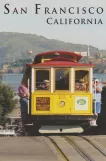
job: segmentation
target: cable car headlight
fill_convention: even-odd
[[[65,106],[65,102],[64,101],[60,101],[60,106],[63,107]]]

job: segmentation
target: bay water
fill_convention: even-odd
[[[8,84],[11,88],[12,86],[12,89],[16,92],[18,92],[18,87],[20,86],[23,75],[24,74],[3,74],[2,79],[3,83]]]

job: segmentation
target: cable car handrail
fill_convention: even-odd
[[[28,96],[28,115],[29,113],[29,94]],[[28,92],[29,90],[29,78],[28,80]]]

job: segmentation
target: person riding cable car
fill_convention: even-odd
[[[40,89],[43,90],[48,90],[49,88],[49,80],[45,80],[44,79],[43,84],[40,85]]]

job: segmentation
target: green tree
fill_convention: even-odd
[[[0,83],[2,80],[2,72],[0,68]]]
[[[12,89],[11,88],[11,87],[7,86],[9,85],[6,85],[1,82],[0,83],[0,102],[1,110],[3,107],[3,111],[2,109],[1,112],[4,116],[5,115],[9,112],[12,111],[12,110],[14,107],[16,103],[14,99],[14,93]]]
[[[3,108],[1,104],[0,105],[0,121],[2,118]]]

